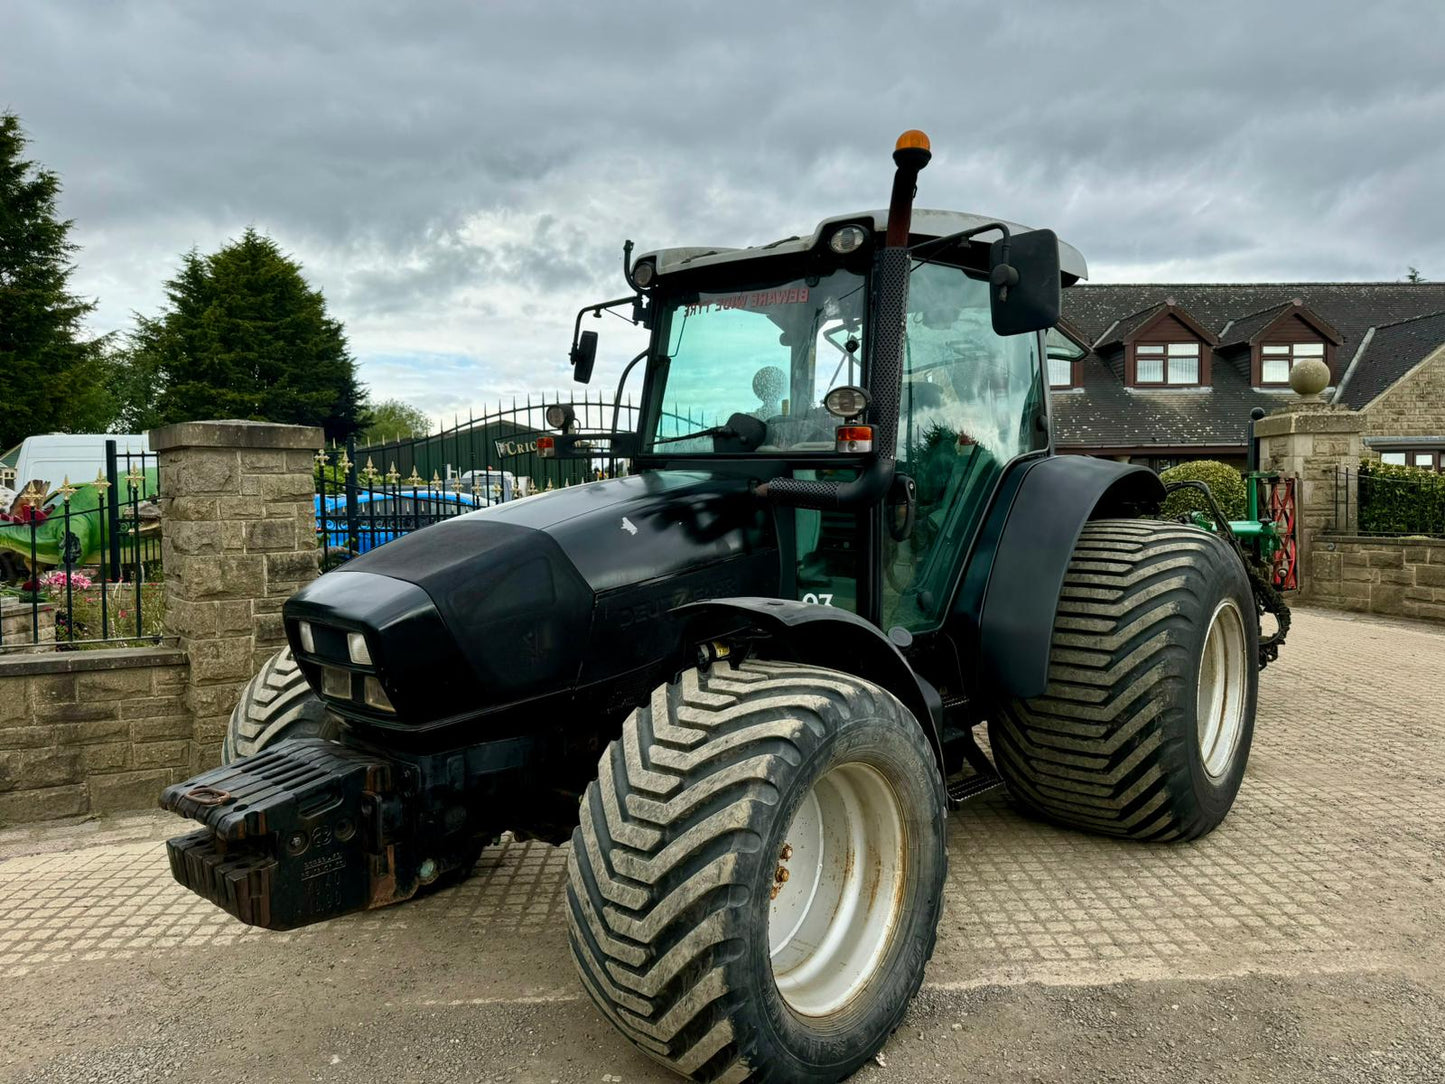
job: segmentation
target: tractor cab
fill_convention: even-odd
[[[644,362],[638,432],[615,438],[641,470],[697,470],[744,475],[775,492],[783,569],[782,597],[845,609],[879,626],[919,632],[940,624],[971,537],[1007,464],[1051,449],[1043,335],[1057,319],[1059,288],[1087,275],[1083,256],[1048,232],[957,211],[918,210],[907,233],[906,304],[901,358],[894,362],[897,337],[879,324],[886,274],[880,266],[890,214],[881,210],[827,218],[810,233],[751,248],[668,248],[644,254],[626,268],[634,318],[652,331]],[[596,335],[582,333],[572,352],[580,376],[589,376]]]

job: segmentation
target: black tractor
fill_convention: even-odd
[[[934,947],[945,881],[947,811],[1000,784],[1027,813],[1079,828],[1147,841],[1198,839],[1226,817],[1245,771],[1256,711],[1260,610],[1238,545],[1204,527],[1158,518],[1165,487],[1144,467],[1052,453],[1045,338],[1059,317],[1061,289],[1086,274],[1083,258],[1049,232],[962,213],[912,210],[916,178],[931,157],[926,136],[900,137],[889,211],[828,218],[809,234],[750,249],[665,249],[623,262],[631,294],[582,311],[628,306],[651,344],[623,373],[642,372],[637,431],[580,432],[560,407],[542,455],[630,462],[630,475],[533,496],[454,518],[384,545],[321,577],[285,604],[288,646],[251,682],[234,714],[223,766],[165,791],[161,804],[204,826],[168,843],[175,878],[249,924],[282,930],[404,900],[459,879],[501,832],[569,844],[569,939],[583,987],[617,1030],[658,1061],[697,1080],[840,1080],[877,1052],[902,1018]],[[589,379],[598,338],[574,332],[573,375]]]

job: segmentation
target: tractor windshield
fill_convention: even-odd
[[[766,425],[766,434],[757,452],[833,451],[836,422],[821,406],[824,395],[834,386],[861,383],[863,325],[866,302],[865,277],[846,270],[826,275],[767,283],[746,289],[675,296],[666,304],[661,336],[668,361],[659,368],[661,404],[647,442],[665,443],[669,451],[684,454],[710,453],[718,446],[711,434],[688,438],[689,434],[722,426],[733,413],[749,414]]]

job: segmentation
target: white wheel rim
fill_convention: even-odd
[[[1197,698],[1197,722],[1199,746],[1205,772],[1213,780],[1220,780],[1227,774],[1232,763],[1243,725],[1245,691],[1247,683],[1247,643],[1242,616],[1233,600],[1224,600],[1214,611],[1206,636],[1200,664]]]
[[[769,917],[769,950],[774,979],[783,999],[794,1012],[814,1018],[840,1011],[878,972],[902,912],[907,868],[905,823],[901,803],[885,777],[869,764],[851,763],[834,767],[817,780],[793,816],[777,859]]]

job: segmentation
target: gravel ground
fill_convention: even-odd
[[[1445,1081],[1445,842],[1445,630],[1306,610],[1298,616],[1284,657],[1263,674],[1258,738],[1237,808],[1222,828],[1194,846],[1148,847],[1085,836],[1024,819],[997,793],[955,814],[950,823],[951,868],[938,950],[907,1020],[858,1081]],[[487,851],[470,881],[426,900],[279,935],[245,928],[170,882],[161,843],[181,822],[147,813],[0,833],[0,1080],[34,1082],[234,1081],[627,1083],[671,1079],[619,1038],[580,993],[567,953],[561,904],[564,852],[537,844],[511,844]]]
[[[1445,994],[1439,983],[1379,972],[1311,977],[1252,976],[1182,982],[1134,982],[1095,986],[989,986],[965,991],[925,989],[882,1055],[854,1078],[861,1082],[960,1080],[995,1082],[1087,1080],[1104,1082],[1431,1081],[1445,1080]],[[291,995],[256,1003],[230,992],[196,1007],[177,989],[169,996],[154,992],[145,1007],[129,1005],[126,991],[98,996],[84,1025],[65,1041],[44,1043],[47,1056],[5,1079],[34,1084],[106,1082],[247,1080],[566,1083],[674,1080],[618,1041],[585,1002],[443,1006],[380,1006],[362,1016],[343,1006],[311,1006]],[[55,1020],[57,1030],[80,1022]]]

